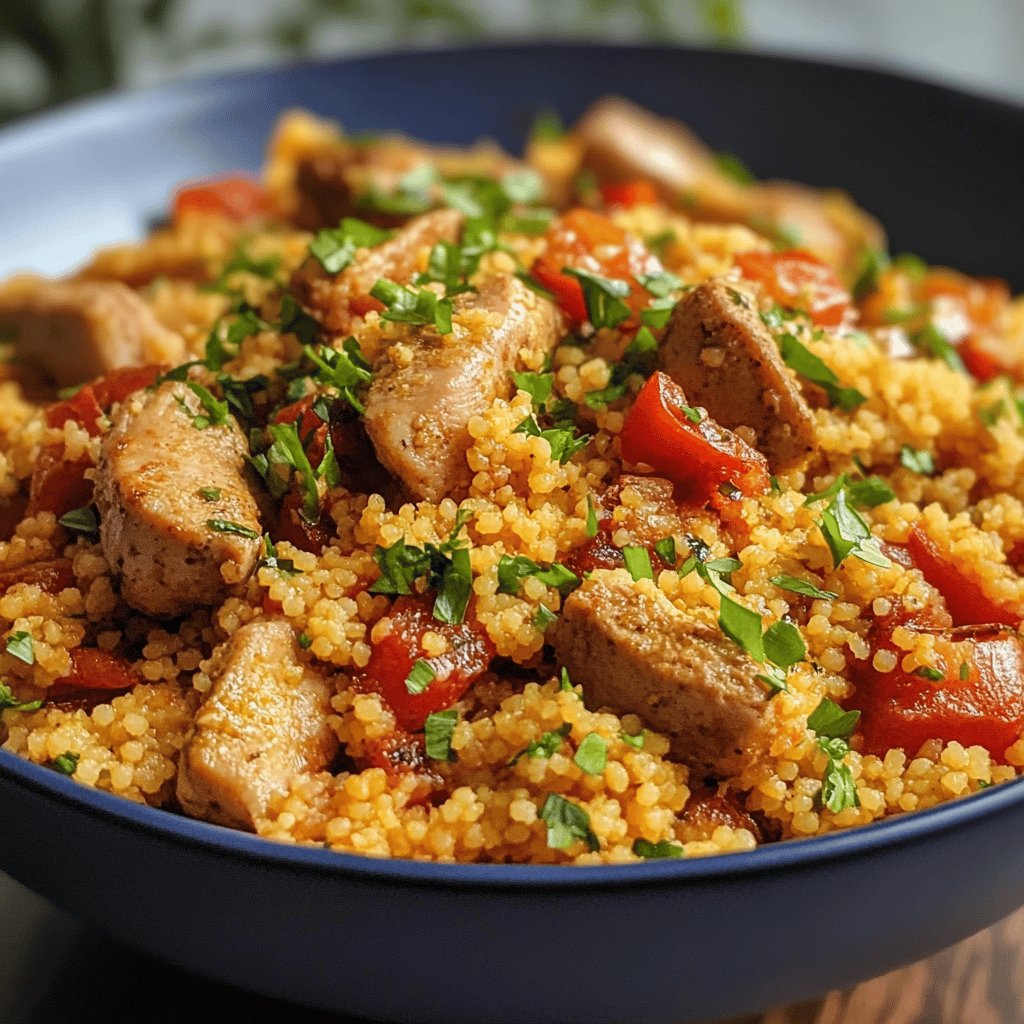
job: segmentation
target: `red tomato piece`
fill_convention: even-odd
[[[918,526],[911,531],[908,541],[908,550],[916,566],[922,573],[927,581],[941,593],[955,625],[960,626],[997,623],[1016,627],[1023,616],[989,598],[978,582],[943,554],[936,543]]]
[[[658,203],[658,193],[653,183],[645,179],[637,179],[623,182],[600,184],[599,191],[606,206],[620,206],[627,209],[639,205],[650,205]]]
[[[383,312],[385,308],[384,304],[372,296],[368,295],[354,295],[349,300],[349,307],[353,314],[365,317],[369,311]]]
[[[84,476],[94,465],[88,457],[70,461],[65,460],[63,445],[45,445],[41,450],[34,467],[30,485],[30,496],[26,514],[31,515],[46,511],[51,512],[58,518],[73,510],[85,507],[91,503],[93,494],[93,483]]]
[[[102,408],[91,385],[85,385],[69,398],[49,406],[45,413],[47,425],[54,428],[62,428],[67,421],[74,421],[86,429],[91,436],[98,436],[101,431],[99,422],[102,417]]]
[[[839,326],[852,305],[852,299],[831,267],[808,252],[801,250],[788,250],[781,252],[747,252],[736,255],[736,263],[745,278],[761,283],[776,302],[789,308],[805,310],[816,324],[829,327]]]
[[[89,648],[78,648],[71,652],[72,669],[69,674],[57,680],[49,692],[54,696],[76,690],[95,690],[122,691],[130,689],[141,681],[126,658],[102,650]]]
[[[279,510],[273,537],[274,541],[286,541],[301,550],[317,554],[323,551],[334,534],[333,525],[329,518],[322,515],[318,523],[309,523],[300,513],[303,506],[303,495],[294,487],[284,496]]]
[[[55,595],[74,585],[71,559],[61,558],[30,563],[15,569],[0,572],[0,593],[5,592],[16,584],[23,583],[35,585],[48,594]]]
[[[432,600],[409,596],[396,599],[389,613],[392,624],[391,632],[373,645],[371,656],[362,678],[367,686],[381,695],[391,707],[401,728],[411,731],[421,729],[428,714],[445,709],[455,703],[487,668],[495,654],[494,646],[482,628],[468,622],[453,626],[440,623],[432,617]],[[408,691],[406,681],[416,660],[426,660],[436,676],[421,693],[413,694]],[[422,638],[427,631],[438,633],[448,641],[448,651],[443,655],[428,657],[422,646]]]
[[[936,681],[898,667],[889,672],[878,672],[870,659],[859,664],[855,671],[857,691],[851,705],[863,711],[860,726],[866,752],[883,756],[890,748],[902,748],[912,757],[926,740],[958,741],[966,746],[980,744],[1000,761],[1024,729],[1024,649],[1018,635],[993,627],[978,627],[966,630],[944,630],[936,643],[941,662],[933,667],[944,675]],[[877,624],[872,633],[872,651],[891,650],[899,659],[904,653],[891,642],[892,621]],[[965,661],[952,647],[953,640],[971,640],[971,656]],[[961,665],[966,665],[966,679],[961,678]],[[913,623],[902,623],[912,629]]]
[[[628,328],[639,323],[639,313],[649,305],[650,296],[635,279],[637,275],[659,273],[663,269],[657,258],[636,238],[613,222],[604,214],[583,208],[575,208],[553,221],[546,234],[547,247],[532,267],[532,272],[539,282],[553,293],[560,307],[575,323],[588,319],[582,286],[577,279],[562,273],[566,267],[628,282],[631,289],[625,300],[634,313],[621,326]]]
[[[170,368],[163,365],[147,365],[136,367],[125,367],[113,370],[92,383],[91,387],[98,405],[105,410],[113,404],[121,402],[130,395],[154,384],[157,378]]]
[[[172,218],[176,220],[186,213],[196,213],[218,215],[237,221],[245,221],[270,215],[273,211],[271,198],[265,188],[256,181],[243,175],[229,175],[189,183],[179,188],[172,201]]]
[[[647,381],[627,415],[620,437],[622,457],[629,462],[646,464],[679,486],[681,500],[703,504],[715,495],[722,484],[730,484],[747,496],[766,493],[769,485],[769,474],[766,459],[735,434],[719,425],[704,412],[699,423],[694,423],[686,412],[687,404],[683,389],[659,370]]]

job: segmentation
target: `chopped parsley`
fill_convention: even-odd
[[[547,628],[557,620],[557,615],[549,608],[544,603],[539,604],[533,619],[533,624],[541,633],[546,632]]]
[[[540,283],[537,279],[527,272],[523,270],[519,270],[515,272],[515,277],[528,288],[537,294],[551,301],[555,301],[555,296],[553,292]]]
[[[838,568],[845,559],[850,555],[875,566],[888,567],[891,563],[881,550],[878,541],[872,534],[866,522],[848,501],[847,489],[841,486],[822,512],[819,527],[832,555],[834,568]]]
[[[530,395],[534,410],[540,411],[551,397],[554,383],[554,373],[513,372],[511,376],[515,385],[518,390],[526,391]]]
[[[222,496],[222,489],[214,487],[201,487],[195,493],[206,502],[214,502],[219,500]]]
[[[357,206],[361,209],[392,216],[406,217],[424,213],[432,207],[431,191],[437,180],[437,170],[427,162],[418,165],[407,172],[399,179],[397,190],[388,193],[374,186],[357,198]]]
[[[254,258],[239,245],[224,265],[216,279],[202,288],[203,291],[214,292],[236,296],[237,291],[230,286],[229,281],[234,274],[245,273],[268,280],[274,279],[281,266],[281,258],[276,254],[261,258]]]
[[[914,674],[929,681],[938,682],[943,681],[946,677],[944,672],[936,668],[928,666],[923,666],[914,670]]]
[[[311,637],[305,632],[300,632],[296,638],[297,643],[300,649],[304,650],[308,650],[311,648],[313,641]]]
[[[600,849],[600,843],[591,828],[589,816],[585,810],[560,795],[549,792],[539,812],[539,817],[547,825],[547,846],[552,849],[565,850],[576,840],[583,841],[592,853]]]
[[[822,804],[835,814],[849,808],[859,806],[859,799],[851,769],[844,762],[849,750],[848,738],[854,729],[860,717],[860,711],[846,711],[828,698],[823,698],[817,707],[807,719],[807,727],[816,734],[819,747],[827,756],[828,760],[822,782],[821,797]]]
[[[34,664],[35,660],[33,638],[27,631],[19,630],[9,634],[6,641],[5,648],[8,654],[28,665]]]
[[[554,110],[542,110],[535,116],[529,132],[529,141],[558,141],[564,138],[566,133],[562,120]]]
[[[588,493],[587,497],[586,534],[587,538],[593,538],[597,535],[599,526],[596,510],[592,496]]]
[[[358,344],[353,337],[345,340],[342,351],[323,345],[314,347],[310,345],[303,346],[303,354],[314,367],[313,376],[321,387],[336,389],[357,412],[362,413],[365,409],[356,395],[356,389],[372,380],[372,374]]]
[[[910,336],[910,341],[919,349],[936,358],[940,359],[952,370],[967,375],[968,372],[957,350],[942,331],[933,324],[929,324]]]
[[[677,234],[673,229],[669,228],[653,235],[647,236],[644,240],[647,248],[660,257],[663,257],[665,251],[670,244],[677,240]]]
[[[677,560],[677,556],[675,540],[674,536],[666,536],[655,543],[654,548],[655,552],[664,565],[670,568],[674,567]]]
[[[459,718],[459,711],[455,708],[429,714],[426,719],[424,726],[426,755],[431,759],[441,761],[455,761],[455,755],[451,748],[451,740]]]
[[[824,390],[831,404],[846,411],[851,411],[867,400],[865,395],[853,388],[845,387],[841,385],[837,376],[819,357],[815,355],[792,334],[786,333],[781,336],[779,340],[781,354],[787,366]]]
[[[959,668],[959,677],[961,681],[967,681],[970,676],[970,666],[968,662],[962,662]]]
[[[25,702],[18,701],[14,696],[10,686],[4,683],[0,682],[0,711],[9,709],[24,712],[24,713],[35,711],[42,707],[44,701],[40,700]]]
[[[578,435],[574,424],[558,425],[551,428],[541,429],[534,414],[527,416],[514,430],[513,433],[523,433],[545,439],[551,448],[551,457],[561,464],[565,464],[590,441],[590,435],[585,434]]]
[[[440,335],[452,333],[452,317],[453,307],[451,299],[441,297],[434,291],[428,288],[417,289],[397,284],[385,278],[380,278],[370,290],[371,296],[384,304],[387,308],[381,315],[383,319],[415,325],[429,325],[434,327]]]
[[[644,748],[646,737],[646,731],[642,730],[636,734],[629,734],[623,731],[619,733],[619,739],[634,749],[640,750]]]
[[[77,769],[81,754],[67,751],[52,760],[48,766],[59,773],[68,776],[73,776]]]
[[[684,848],[679,844],[666,840],[653,843],[643,838],[637,838],[634,842],[632,849],[634,854],[645,859],[677,859],[684,857]]]
[[[426,271],[415,276],[414,283],[420,285],[434,282],[444,284],[446,296],[453,296],[459,293],[476,290],[468,282],[468,278],[477,270],[481,256],[481,252],[449,242],[439,242],[430,251]]]
[[[436,674],[427,660],[417,659],[413,664],[405,680],[405,686],[408,693],[415,695],[423,693],[436,678]]]
[[[616,327],[630,316],[631,309],[623,300],[630,295],[630,287],[627,281],[609,278],[586,271],[570,267],[562,267],[562,274],[575,278],[581,286],[589,320],[595,329]]]
[[[857,269],[857,276],[852,291],[853,298],[857,301],[862,300],[878,289],[880,276],[891,264],[891,260],[887,252],[883,249],[865,248],[859,255]]]
[[[678,276],[662,269],[659,273],[635,275],[637,282],[652,296],[663,299],[675,292],[685,287],[683,282]]]
[[[752,172],[740,158],[731,153],[725,152],[715,153],[714,161],[716,168],[725,176],[736,183],[744,186],[748,186],[754,183],[756,179]]]
[[[292,559],[283,559],[278,556],[277,549],[269,534],[265,534],[264,541],[265,557],[260,560],[259,566],[277,570],[287,575],[301,574],[302,570],[297,568]]]
[[[185,385],[198,399],[204,412],[195,415],[182,397],[177,400],[184,411],[191,419],[193,427],[200,431],[212,426],[220,426],[228,423],[229,411],[227,403],[218,399],[205,387],[196,381],[186,380]]]
[[[850,504],[857,508],[873,508],[895,499],[895,494],[886,482],[877,476],[870,476],[851,481],[848,475],[844,473],[839,475],[833,483],[823,490],[805,497],[804,505],[813,505],[832,498],[844,490]]]
[[[518,752],[507,762],[509,766],[515,766],[524,756],[532,759],[537,758],[549,758],[557,752],[570,732],[572,727],[570,723],[563,723],[558,729],[545,732],[536,741],[531,741],[528,745]]]
[[[646,309],[641,311],[640,318],[642,324],[657,329],[664,328],[668,322],[676,305],[676,300],[674,296],[668,296],[663,298],[657,298],[648,305]]]
[[[222,317],[213,326],[207,338],[202,364],[211,371],[220,371],[224,364],[238,357],[242,341],[249,337],[269,328],[271,325],[262,319],[255,310],[247,306],[242,306],[230,320]],[[168,374],[162,379],[168,379],[172,375]],[[185,370],[189,366],[195,364],[185,364]]]
[[[427,543],[422,549],[405,543],[404,537],[386,548],[376,546],[373,557],[382,574],[369,588],[369,592],[395,596],[412,594],[412,583],[421,577],[426,577],[429,585],[437,590],[432,616],[437,620],[453,626],[463,621],[471,590],[471,570],[468,550],[459,535],[473,513],[467,509],[458,511],[454,528],[446,541],[439,545]]]
[[[96,511],[92,505],[70,511],[59,518],[57,523],[67,529],[86,535],[96,535],[98,531],[98,519]]]
[[[573,758],[574,762],[584,773],[592,775],[599,775],[604,772],[607,762],[607,741],[595,731],[585,737],[580,743]]]
[[[296,472],[302,488],[303,503],[299,513],[307,523],[314,524],[320,520],[320,503],[317,474],[312,467],[295,423],[271,423],[268,428],[272,443],[267,451],[253,457],[250,461],[265,480],[273,497],[279,498],[287,491],[292,471]]]
[[[814,584],[789,575],[778,575],[771,579],[772,584],[782,589],[801,595],[819,599],[834,599],[838,597],[837,593],[819,588]]]
[[[579,577],[561,563],[551,563],[547,568],[525,556],[512,556],[502,555],[498,564],[498,592],[509,594],[518,594],[521,587],[521,582],[524,578],[533,577],[548,586],[559,590],[563,597],[568,595],[579,583]]]
[[[248,539],[259,539],[260,535],[258,532],[244,525],[228,520],[216,518],[206,520],[206,525],[211,529],[221,533],[232,534],[244,537]]]
[[[902,445],[900,455],[900,464],[905,468],[913,472],[923,475],[930,476],[935,473],[935,463],[933,455],[925,450],[915,449],[908,445]]]
[[[337,274],[351,263],[357,251],[361,249],[374,247],[389,239],[393,233],[356,218],[343,218],[338,228],[327,228],[319,230],[309,248],[310,255],[315,257],[325,271],[331,274]]]
[[[628,545],[622,548],[622,554],[625,566],[634,581],[645,579],[654,580],[654,575],[651,557],[647,548],[639,545]]]

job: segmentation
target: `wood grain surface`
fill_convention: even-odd
[[[353,1024],[357,1022],[249,995],[169,968],[118,946],[57,910],[0,873],[0,1023],[7,1024],[253,1024],[267,1020],[301,1024]],[[1024,1020],[1024,913],[1023,909],[992,928],[928,960],[822,999],[720,1024],[1021,1024]]]

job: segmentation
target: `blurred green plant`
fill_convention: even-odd
[[[743,35],[743,0],[529,0],[512,14],[502,0],[294,0],[286,4],[250,0],[233,10],[219,0],[0,0],[0,120],[118,85],[157,80],[195,68],[236,67],[260,61],[430,41],[532,36],[678,40],[725,46],[735,44]]]

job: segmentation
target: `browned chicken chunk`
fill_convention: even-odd
[[[54,281],[27,275],[12,279],[0,289],[0,334],[10,332],[19,359],[38,366],[57,387],[64,387],[90,380],[120,367],[147,364],[177,364],[185,358],[184,339],[161,325],[147,305],[133,290],[118,282]]]
[[[725,282],[712,280],[697,287],[676,304],[658,353],[663,369],[681,386],[692,404],[705,407],[716,421],[729,428],[749,426],[757,435],[757,447],[765,454],[773,471],[781,471],[804,461],[815,445],[814,416],[782,360],[777,343],[750,301]]]
[[[640,178],[653,182],[663,202],[695,217],[718,221],[741,221],[760,232],[807,248],[851,278],[864,248],[884,248],[886,238],[878,222],[839,191],[816,189],[784,181],[742,183],[722,169],[713,151],[683,125],[660,117],[620,97],[607,97],[594,103],[572,131],[580,146],[582,163],[602,181],[617,182]]]
[[[197,713],[192,733],[181,753],[176,793],[185,813],[226,826],[253,831],[273,797],[285,792],[289,782],[297,773],[320,771],[331,762],[339,743],[329,721],[333,681],[300,661],[292,628],[283,620],[255,620],[237,630],[213,656],[218,663],[209,697]]]
[[[737,773],[760,745],[760,728],[767,701],[765,689],[755,678],[761,668],[716,628],[699,623],[674,607],[660,591],[638,594],[623,571],[598,570],[568,597],[551,635],[557,657],[575,683],[582,684],[589,707],[606,707],[619,714],[635,713],[650,727],[669,735],[673,754],[698,769],[723,776]]]
[[[195,394],[182,382],[166,382],[153,392],[140,392],[126,401],[102,445],[94,494],[100,517],[100,538],[105,557],[119,575],[122,595],[131,606],[148,615],[166,617],[179,615],[197,607],[215,604],[252,572],[259,554],[261,526],[245,460],[249,445],[233,417],[200,430],[192,422],[203,410]]]
[[[432,328],[415,328],[399,359],[395,347],[385,353],[366,398],[364,424],[382,464],[399,478],[413,497],[435,502],[468,486],[472,477],[465,456],[471,441],[467,425],[472,417],[486,411],[496,397],[510,395],[512,388],[510,372],[520,367],[525,353],[547,352],[554,347],[562,332],[561,316],[551,302],[532,291],[511,276],[497,276],[484,283],[478,293],[465,293],[455,297],[454,332],[441,336]]]
[[[359,251],[351,264],[335,275],[328,274],[314,258],[308,258],[293,276],[293,290],[306,308],[331,332],[341,333],[348,330],[353,317],[366,311],[365,300],[378,278],[386,278],[402,284],[408,282],[417,271],[424,268],[429,250],[440,241],[454,242],[458,239],[465,217],[456,210],[445,209],[432,212],[411,220],[389,239],[374,247]],[[355,299],[358,308],[352,308]]]

